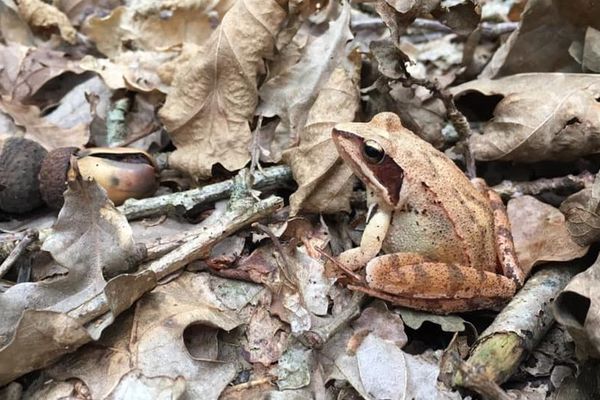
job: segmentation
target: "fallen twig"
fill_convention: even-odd
[[[478,381],[484,378],[492,382],[501,383],[506,381],[516,370],[520,362],[528,352],[534,349],[554,322],[551,306],[556,297],[574,275],[579,272],[582,266],[578,264],[570,265],[556,263],[541,270],[528,280],[524,286],[484,332],[480,336],[474,346],[469,357],[466,361],[470,369],[482,374]],[[453,385],[463,386],[478,391],[477,387],[470,386],[470,378],[460,369],[454,373]]]
[[[24,236],[20,241],[14,248],[8,256],[0,265],[0,278],[2,278],[11,268],[17,260],[24,252],[29,245],[35,241],[38,237],[37,233],[32,231],[27,231]]]
[[[137,200],[132,198],[117,208],[130,220],[162,214],[183,214],[191,210],[196,207],[224,199],[230,196],[233,185],[233,179],[205,186],[201,188],[160,196]],[[292,180],[292,174],[290,168],[286,166],[275,166],[277,167],[266,168],[261,172],[257,171],[254,175],[254,188],[261,190],[288,185]]]
[[[503,22],[499,23],[487,22],[481,22],[480,27],[482,36],[489,39],[493,39],[505,34],[510,33],[518,28],[519,22]],[[453,33],[453,29],[439,21],[421,18],[416,18],[410,26],[412,28],[420,29],[443,34]],[[350,27],[354,30],[370,30],[387,28],[385,24],[380,18],[372,18],[363,20],[353,21]]]
[[[465,160],[467,176],[471,179],[476,177],[475,162],[470,149],[469,143],[469,139],[472,133],[469,123],[463,113],[456,107],[453,96],[450,92],[445,89],[440,88],[439,83],[425,79],[418,79],[413,77],[408,71],[405,66],[402,65],[404,76],[398,80],[406,87],[410,87],[414,85],[422,86],[430,91],[433,97],[437,98],[442,101],[445,107],[447,117],[456,131],[459,137],[459,141],[457,145]]]
[[[537,195],[543,192],[552,191],[559,191],[572,193],[591,186],[594,180],[594,175],[586,171],[578,175],[568,175],[563,177],[549,178],[543,178],[532,181],[520,182],[516,182],[505,180],[491,188],[505,199],[517,196],[526,195]]]

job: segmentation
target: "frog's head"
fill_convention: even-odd
[[[332,133],[333,140],[341,157],[351,168],[355,174],[362,180],[369,190],[373,191],[388,207],[395,209],[403,206],[401,191],[404,178],[404,169],[394,160],[394,155],[397,150],[394,142],[398,139],[397,132],[403,128],[398,117],[390,112],[376,115],[370,123],[342,123],[335,126]]]

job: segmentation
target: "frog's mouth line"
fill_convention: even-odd
[[[338,130],[334,128],[332,132],[332,137],[340,155],[351,167],[353,171],[367,186],[371,186],[379,196],[383,200],[392,208],[398,208],[400,201],[400,193],[402,186],[404,174],[402,168],[390,157],[386,154],[380,163],[375,164],[367,162],[362,153],[362,149],[364,145],[365,139],[357,135],[350,132]]]

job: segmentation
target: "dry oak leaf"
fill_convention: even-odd
[[[20,15],[26,20],[28,24],[34,28],[45,30],[54,30],[58,29],[63,40],[70,44],[75,44],[77,40],[77,32],[70,22],[66,15],[52,5],[47,4],[40,0],[19,0],[18,5]]]
[[[41,48],[34,48],[13,43],[6,46],[0,45],[0,66],[0,93],[10,96],[14,100],[22,102],[32,97],[44,84],[66,72],[72,72],[78,74],[85,71],[79,67],[78,62],[70,60],[64,52]]]
[[[300,133],[300,145],[283,153],[283,159],[291,168],[295,179],[299,186],[295,193],[290,196],[291,215],[296,215],[301,209],[308,212],[331,213],[350,209],[349,201],[353,187],[352,170],[340,159],[331,137],[332,130],[336,123],[353,121],[355,114],[359,107],[360,97],[356,82],[358,71],[355,71],[354,80],[343,68],[339,67],[335,70],[327,83],[321,90],[308,115],[307,123]]]
[[[569,261],[583,256],[587,253],[588,247],[579,245],[572,240],[567,228],[564,215],[557,209],[530,196],[523,196],[509,200],[507,211],[509,218],[517,255],[522,269],[528,274],[533,266],[542,262],[555,261]]]
[[[561,204],[560,209],[566,216],[568,230],[573,240],[582,246],[587,246],[600,240],[600,175],[597,174],[594,182],[591,188],[584,189],[570,196]]]
[[[203,44],[210,36],[218,24],[221,18],[236,0],[220,0],[152,1],[138,0],[127,2],[127,7],[122,6],[115,8],[105,17],[93,16],[86,20],[81,30],[94,41],[98,49],[105,55],[111,59],[118,56],[121,52],[133,48],[143,51],[161,51],[184,43]]]
[[[56,380],[66,380],[76,377],[86,383],[92,399],[215,399],[236,375],[236,366],[231,359],[223,359],[223,348],[227,346],[219,336],[225,331],[229,331],[249,321],[243,312],[250,307],[248,303],[263,289],[256,284],[218,278],[205,273],[199,274],[184,272],[176,279],[159,286],[139,299],[133,311],[126,314],[115,323],[98,342],[93,343],[66,357],[46,372]],[[236,307],[231,307],[219,300],[219,290],[228,290],[227,297],[235,299]],[[160,379],[166,380],[159,385]]]
[[[258,101],[257,76],[264,68],[264,59],[272,53],[275,37],[287,14],[275,0],[238,0],[225,16],[220,26],[189,62],[178,69],[175,76],[172,90],[159,114],[177,149],[171,156],[169,162],[172,166],[198,178],[210,177],[212,164],[220,163],[229,170],[235,170],[244,166],[250,159],[248,147],[251,137],[249,121],[252,117]]]
[[[582,67],[572,53],[577,42],[582,39],[589,18],[597,21],[598,5],[586,0],[528,0],[521,17],[521,22],[519,26],[500,47],[482,72],[479,78],[494,78],[527,72],[550,72],[554,71],[571,72],[580,72]]]
[[[259,91],[261,102],[257,110],[257,114],[267,117],[279,116],[284,126],[294,135],[307,123],[308,114],[321,88],[325,85],[344,54],[348,42],[353,38],[349,26],[351,12],[349,3],[345,2],[336,19],[330,21],[325,31],[321,32],[322,26],[307,27],[308,33],[307,43],[303,48],[299,59],[295,64],[287,66],[288,58],[295,58],[294,52],[287,48],[283,50],[292,53],[281,59],[274,62],[274,70],[280,73],[271,76],[261,87]],[[307,33],[302,30],[296,36],[302,36]],[[296,47],[297,43],[293,42],[288,47]]]
[[[593,358],[600,359],[600,289],[600,256],[591,267],[574,277],[558,296],[554,304],[554,314],[558,322],[565,326],[577,345],[577,355],[582,359]]]
[[[40,109],[35,106],[27,106],[11,100],[5,97],[0,97],[0,115],[5,114],[11,118],[16,126],[22,126],[25,130],[25,137],[36,141],[48,150],[52,150],[59,147],[74,146],[83,146],[89,141],[89,121],[82,121],[78,123],[74,123],[68,118],[64,118],[56,124],[52,117],[54,113],[42,117]],[[66,124],[69,126],[61,126],[58,124]],[[61,108],[59,107],[55,112]]]
[[[475,158],[482,161],[501,160],[507,161],[532,162],[545,160],[568,161],[600,151],[600,142],[596,139],[600,133],[600,86],[600,76],[591,74],[537,73],[515,75],[495,80],[484,79],[468,82],[451,89],[461,109],[471,106],[483,115],[493,115],[492,119],[485,124],[482,135],[472,135],[471,140],[471,148]],[[493,104],[501,98],[493,110],[482,110],[482,96],[489,96]]]
[[[105,281],[103,273],[114,273],[128,269],[138,261],[143,255],[133,241],[132,231],[123,215],[118,212],[101,187],[94,182],[85,180],[80,176],[68,183],[68,189],[65,193],[65,203],[53,227],[52,232],[44,242],[41,249],[50,252],[55,263],[67,269],[68,273],[48,281],[28,282],[15,285],[0,295],[0,386],[23,374],[47,365],[66,353],[93,339],[97,339],[107,323],[112,322],[111,318],[131,305],[131,299],[136,297],[135,293],[148,290],[155,282],[144,277],[137,279],[131,275],[120,276],[109,282]],[[72,312],[99,295],[103,295],[110,307],[104,323],[89,323],[89,318]]]
[[[18,12],[18,8],[13,0],[2,0],[0,3],[0,36],[5,43],[18,43],[24,45],[34,45],[34,37],[29,27],[26,23],[20,16]]]

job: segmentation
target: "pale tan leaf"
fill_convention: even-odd
[[[593,265],[583,272],[575,276],[558,296],[554,305],[554,313],[558,322],[566,326],[568,331],[576,342],[578,356],[583,359],[591,358],[600,359],[600,289],[600,258],[598,258]]]
[[[73,146],[77,147],[82,146],[88,142],[89,136],[88,121],[64,127],[59,126],[49,119],[50,115],[46,117],[41,117],[41,112],[38,107],[24,105],[5,98],[0,98],[0,112],[9,115],[17,126],[25,127],[25,137],[36,141],[49,150],[60,147]],[[72,121],[63,120],[62,122],[68,123]]]
[[[135,250],[131,229],[126,219],[108,199],[105,190],[92,180],[87,180],[80,177],[68,182],[68,189],[64,195],[65,202],[52,229],[53,233],[44,242],[42,250],[50,252],[55,260],[66,267],[84,264],[94,270],[107,272],[112,275],[117,272],[122,272],[130,267],[128,263]]]
[[[211,36],[209,40],[186,65],[182,65],[177,71],[172,90],[159,114],[177,149],[171,156],[169,162],[175,167],[199,178],[209,177],[213,163],[220,163],[229,170],[239,169],[250,159],[248,148],[250,137],[249,121],[252,117],[258,100],[257,89],[257,77],[264,67],[263,59],[272,53],[275,36],[286,15],[276,1],[238,0],[225,16],[220,26]]]
[[[163,51],[159,52],[147,51],[126,51],[120,53],[111,60],[102,58],[98,58],[88,55],[82,58],[79,65],[82,69],[95,72],[102,77],[108,87],[114,90],[125,89],[148,93],[156,90],[166,94],[169,90],[169,86],[163,81],[159,75],[160,68],[166,63],[173,61],[177,56],[179,52],[171,51]]]
[[[578,72],[582,69],[576,59],[569,54],[574,41],[580,40],[583,35],[590,15],[597,15],[597,4],[587,2],[587,0],[576,1],[570,0],[529,0],[526,5],[521,17],[521,23],[518,29],[513,32],[506,41],[496,52],[482,73],[481,78],[493,78],[527,72],[551,72],[555,71],[570,72]]]
[[[45,84],[50,80],[59,76],[66,72],[72,72],[78,74],[84,72],[79,66],[77,62],[69,59],[65,53],[42,48],[28,47],[15,44],[10,44],[6,46],[0,45],[0,80],[0,89],[3,95],[8,95],[14,100],[22,102],[30,98]]]
[[[18,4],[19,12],[23,18],[31,26],[36,29],[45,30],[54,30],[58,29],[63,40],[70,44],[75,44],[77,40],[77,32],[70,22],[66,15],[52,5],[47,4],[40,0],[19,0]]]
[[[600,76],[590,74],[532,73],[515,75],[495,80],[484,79],[472,81],[458,86],[451,90],[461,106],[472,107],[485,115],[494,115],[492,119],[485,124],[482,135],[475,134],[471,138],[471,148],[476,159],[484,161],[503,160],[530,162],[545,160],[568,161],[600,151],[600,142],[596,139],[600,132],[600,104],[597,100],[600,96]],[[491,104],[500,99],[494,110],[482,109],[481,95],[490,96]]]
[[[141,297],[133,312],[120,319],[99,342],[86,346],[49,369],[48,373],[56,380],[65,380],[76,377],[85,382],[93,399],[142,398],[177,398],[176,394],[182,392],[190,399],[216,399],[219,394],[234,377],[236,372],[235,365],[222,357],[223,342],[217,336],[248,322],[244,311],[263,288],[258,285],[215,277],[205,273],[195,274],[185,272],[176,279],[159,287]],[[230,300],[235,296],[238,300],[238,309],[232,309],[218,300],[219,291],[228,290],[227,296]],[[155,380],[167,379],[161,384]]]
[[[94,182],[86,181],[79,177],[69,183],[69,188],[65,194],[65,203],[49,237],[44,241],[43,249],[50,251],[54,259],[50,263],[59,263],[67,270],[66,274],[47,282],[24,283],[15,285],[0,295],[0,385],[5,383],[27,372],[45,366],[67,352],[98,336],[105,325],[101,324],[89,326],[69,313],[104,291],[104,295],[113,311],[117,314],[130,305],[131,300],[139,290],[148,290],[148,284],[153,285],[152,281],[145,278],[137,279],[132,276],[119,277],[107,283],[102,273],[113,273],[125,270],[136,264],[142,255],[134,245],[130,229],[125,218],[117,211],[107,197],[105,191]],[[114,291],[118,288],[127,287],[127,291]]]
[[[265,367],[275,363],[279,360],[286,348],[289,335],[282,321],[275,317],[271,316],[269,312],[261,307],[256,309],[249,322],[245,332],[247,339],[243,349],[247,352],[247,358],[250,363],[262,363]]]
[[[600,240],[600,175],[597,174],[592,187],[584,189],[570,196],[561,204],[560,209],[566,217],[567,227],[571,236],[574,241],[582,246],[588,246]]]
[[[567,261],[581,257],[587,253],[588,247],[579,245],[572,240],[567,228],[564,215],[557,209],[530,196],[522,196],[510,200],[507,206],[507,211],[511,224],[511,228],[516,251],[521,268],[528,274],[532,267],[538,263],[552,261]]]
[[[217,1],[209,0],[165,1],[161,2],[138,0],[129,2],[127,6],[118,7],[105,17],[91,17],[84,24],[81,30],[94,41],[101,52],[110,58],[114,58],[122,52],[132,47],[138,50],[153,51],[159,51],[185,43],[203,44],[215,30],[226,12],[236,0],[225,0]]]
[[[327,83],[321,90],[309,113],[307,123],[300,135],[300,145],[283,153],[283,160],[291,166],[295,179],[299,186],[298,190],[290,197],[291,211],[292,216],[300,211],[330,213],[349,209],[349,200],[352,190],[352,172],[349,167],[342,162],[332,141],[331,136],[332,129],[336,123],[353,121],[354,117],[359,105],[359,93],[355,82],[356,74],[353,79],[343,68],[337,68]]]
[[[3,38],[6,43],[17,43],[28,46],[34,44],[34,38],[32,33],[28,26],[19,15],[17,7],[13,0],[2,0],[0,3],[0,38]]]
[[[302,50],[302,55],[296,64],[285,68],[275,67],[280,70],[280,74],[270,77],[261,87],[259,93],[261,101],[256,113],[268,117],[279,116],[283,124],[292,134],[297,135],[299,130],[306,124],[309,111],[319,93],[320,89],[325,85],[344,54],[346,43],[353,38],[349,28],[350,16],[350,5],[345,3],[335,20],[330,21],[326,30],[322,33],[308,32],[308,43]],[[282,64],[287,61],[283,58]],[[303,36],[303,31],[298,34]],[[292,42],[292,47],[296,43]]]

